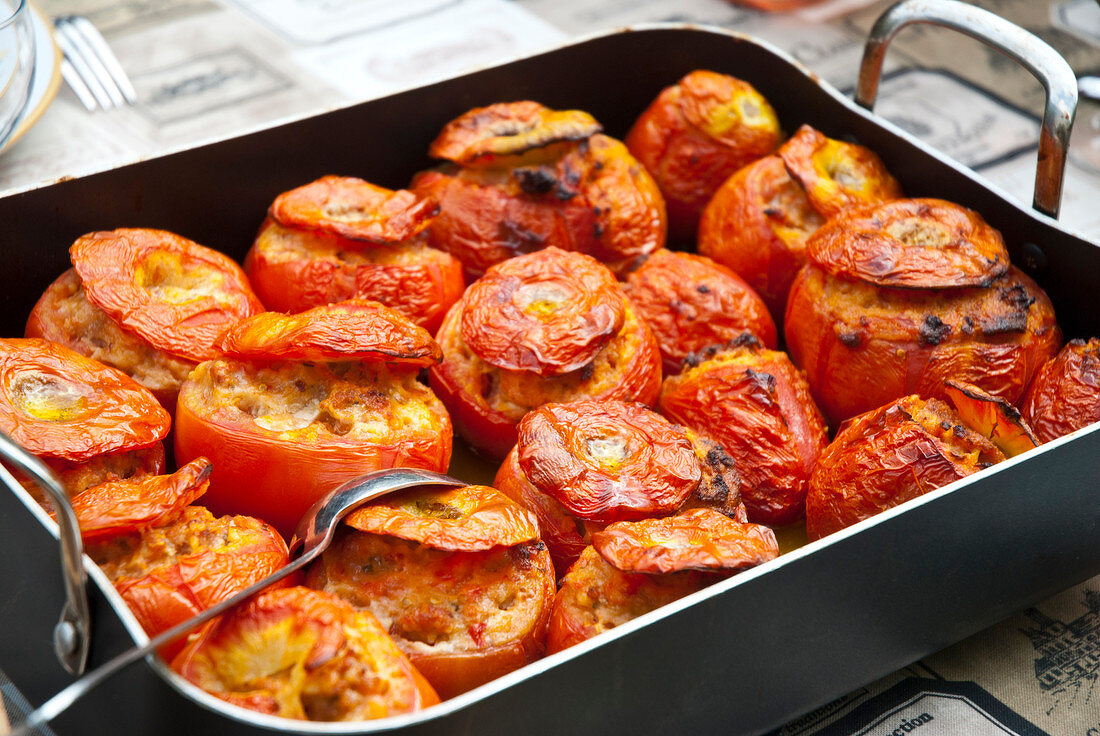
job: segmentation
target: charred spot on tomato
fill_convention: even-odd
[[[544,166],[516,168],[512,173],[524,193],[535,195],[542,195],[548,193],[557,186],[558,180],[551,168]]]
[[[926,315],[922,323],[919,332],[920,341],[926,345],[938,345],[950,334],[951,328],[936,315]]]
[[[498,223],[498,236],[502,243],[515,254],[531,253],[546,247],[546,237],[535,232],[512,220],[504,219]]]

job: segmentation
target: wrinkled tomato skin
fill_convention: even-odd
[[[460,324],[464,301],[460,301],[448,314],[436,338],[444,351],[444,361],[429,369],[430,385],[450,412],[457,432],[475,449],[494,459],[502,459],[517,440],[517,424],[527,411],[550,401],[561,402],[588,398],[633,401],[652,406],[660,390],[661,362],[659,350],[653,334],[628,304],[622,329],[613,337],[590,365],[566,375],[544,378],[527,372],[507,371],[489,366],[474,355],[461,339]],[[496,394],[484,395],[486,384],[498,391],[503,383],[518,385],[517,393],[504,397],[512,407],[495,406],[490,401]],[[616,362],[611,365],[612,354]]]
[[[262,311],[263,306],[253,292],[244,271],[228,256],[170,232],[150,229],[122,228],[114,231],[90,233],[79,238],[70,249],[73,265],[83,284],[88,301],[101,309],[125,330],[134,333],[157,349],[181,358],[197,362],[219,357],[213,344],[223,331],[240,319]],[[177,290],[184,294],[172,295]]]
[[[790,287],[800,269],[807,261],[805,239],[825,221],[812,206],[801,187],[792,179],[778,156],[768,156],[739,170],[720,187],[704,210],[700,220],[698,238],[699,253],[734,271],[760,295],[777,321],[782,317]]]
[[[684,358],[711,345],[727,343],[747,331],[753,334],[768,347],[775,349],[777,342],[776,328],[766,305],[747,283],[731,270],[703,256],[661,249],[651,255],[644,264],[628,276],[625,288],[639,312],[653,331],[661,350],[665,375],[677,373]]]
[[[508,497],[534,514],[538,521],[542,541],[546,544],[559,577],[576,561],[583,549],[591,543],[591,534],[603,528],[605,524],[577,519],[559,502],[552,497],[538,490],[527,478],[519,464],[519,447],[513,447],[496,474],[493,485]]]
[[[668,213],[670,239],[686,242],[694,237],[699,218],[707,202],[728,177],[744,166],[772,152],[778,145],[781,131],[774,112],[766,100],[749,84],[736,78],[714,72],[698,70],[690,73],[675,85],[664,89],[635,122],[624,140],[627,147],[655,178],[665,200]],[[708,120],[736,102],[745,101],[758,109],[758,125],[745,124],[740,108],[735,122],[721,130],[706,130]]]
[[[265,222],[244,262],[244,268],[258,297],[270,311],[299,312],[324,304],[359,298],[376,300],[403,313],[417,324],[434,333],[446,312],[460,296],[465,286],[461,262],[452,256],[414,241],[400,244],[376,246],[316,231],[298,231],[285,228],[270,220]]]
[[[1013,267],[985,289],[888,289],[829,275],[812,263],[802,270],[791,291],[786,320],[785,336],[791,357],[806,374],[818,405],[833,425],[913,392],[926,397],[945,398],[943,383],[947,378],[969,383],[1016,404],[1040,366],[1060,349],[1061,337],[1050,300],[1030,277]]]
[[[927,289],[985,286],[1008,270],[1009,258],[1001,234],[987,224],[978,213],[947,201],[927,199],[900,199],[850,210],[824,224],[806,242],[810,260],[833,275],[855,279],[885,287]]]
[[[218,513],[246,513],[262,518],[288,537],[293,533],[301,517],[315,500],[341,484],[372,470],[394,467],[411,467],[445,472],[449,463],[452,445],[450,421],[440,407],[439,428],[424,427],[397,443],[387,441],[371,442],[330,436],[313,443],[280,438],[225,408],[203,406],[197,381],[213,362],[200,365],[181,391],[176,417],[175,432],[176,459],[182,463],[201,455],[210,458],[214,465],[210,489],[204,501]]]
[[[124,373],[57,344],[36,338],[0,339],[0,428],[27,451],[40,456],[71,462],[83,462],[103,454],[146,447],[162,441],[168,434],[171,418],[151,393]]]
[[[599,134],[582,142],[557,145],[566,147],[555,160],[505,170],[505,176],[487,174],[480,168],[459,168],[452,164],[418,174],[411,185],[416,192],[439,201],[440,212],[429,227],[429,244],[461,260],[469,277],[478,278],[494,263],[550,246],[591,255],[617,273],[622,273],[639,257],[660,248],[665,242],[667,223],[664,204],[656,183],[620,142]]]
[[[1078,339],[1070,341],[1055,357],[1043,365],[1036,375],[1021,405],[1022,413],[1041,442],[1047,442],[1100,420],[1100,339],[1092,338],[1087,341]]]
[[[788,171],[801,185],[815,208],[824,218],[832,218],[852,208],[896,199],[902,196],[901,188],[876,154],[866,147],[831,139],[808,125],[804,125],[778,149],[778,153]]]
[[[439,346],[426,330],[416,325],[399,312],[374,301],[357,299],[317,307],[300,313],[290,315],[274,312],[265,312],[241,320],[223,334],[216,345],[226,357],[248,361],[269,361],[284,360],[296,362],[356,361],[385,363],[421,367],[440,362],[442,356]]]
[[[734,459],[744,482],[741,494],[751,522],[773,525],[789,524],[802,518],[810,474],[818,455],[827,443],[826,425],[812,399],[804,375],[796,369],[784,353],[762,349],[750,335],[749,340],[704,358],[700,363],[665,381],[657,407],[669,419],[705,433],[721,444]]]
[[[947,406],[934,399],[926,402],[913,394],[854,418],[841,429],[832,443],[822,452],[814,469],[806,502],[806,520],[809,539],[815,540],[974,473],[989,463],[1003,459],[1003,455],[982,436],[968,430]],[[931,428],[913,420],[912,414],[930,405],[935,415]],[[977,455],[978,462],[965,460],[967,455]]]

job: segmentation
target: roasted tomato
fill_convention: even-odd
[[[1036,447],[1039,443],[1027,423],[1023,421],[1020,411],[1000,397],[994,396],[971,384],[950,380],[945,383],[945,392],[965,425],[987,438],[1007,457],[1013,457]]]
[[[262,226],[254,244],[245,259],[244,268],[259,298],[272,311],[297,312],[325,304],[360,298],[376,300],[401,312],[419,325],[434,333],[448,309],[461,295],[464,285],[461,263],[451,255],[427,246],[422,236],[399,243],[375,244],[353,240],[321,231],[288,228],[269,218]]]
[[[807,265],[792,288],[787,313],[785,335],[792,358],[806,373],[817,402],[831,422],[837,423],[911,393],[943,399],[945,380],[952,379],[975,385],[1012,403],[1018,401],[1038,368],[1059,349],[1061,338],[1050,300],[1031,278],[1009,265],[999,238],[987,226],[975,224],[976,214],[941,201],[913,200],[882,204],[884,229],[877,237],[869,233],[877,210],[860,210],[849,215],[854,224],[848,236],[855,244],[847,251],[835,242],[849,216],[835,220],[811,238],[810,251],[823,254],[829,266]],[[866,247],[871,240],[883,246],[876,258]],[[959,287],[944,286],[952,273],[960,279]],[[965,245],[970,232],[981,237],[983,242]],[[930,265],[952,264],[941,273],[934,273]],[[938,219],[944,211],[954,213],[941,224]],[[882,286],[878,283],[893,283],[906,287]]]
[[[724,183],[707,206],[700,221],[698,243],[699,252],[734,270],[760,294],[776,319],[783,315],[789,289],[799,269],[807,262],[806,241],[831,215],[854,203],[883,201],[901,196],[900,188],[874,154],[863,147],[826,138],[806,125],[774,155],[766,157],[742,169]]]
[[[153,636],[212,606],[265,577],[288,563],[287,547],[281,536],[271,527],[257,519],[243,516],[215,518],[205,507],[189,506],[171,523],[145,529],[141,532],[110,537],[89,546],[88,553],[103,569],[148,634]],[[183,645],[169,646],[168,656]]]
[[[733,458],[743,479],[742,496],[750,520],[774,525],[794,522],[802,517],[807,484],[817,456],[827,443],[826,426],[810,395],[805,378],[783,353],[764,349],[753,336],[746,334],[725,348],[712,348],[686,362],[684,373],[665,380],[659,402],[660,412],[675,421],[705,433],[721,444]]]
[[[559,651],[699,590],[736,572],[773,559],[778,555],[778,544],[771,530],[763,526],[736,522],[710,509],[695,509],[675,517],[629,522],[618,522],[593,535],[593,545],[585,548],[577,561],[564,576],[554,601],[549,627],[547,646],[549,652]]]
[[[667,205],[670,237],[680,240],[693,239],[703,207],[727,178],[744,166],[772,152],[779,145],[781,130],[775,113],[766,99],[748,83],[734,77],[698,69],[686,75],[675,85],[664,89],[635,122],[625,139],[628,149],[654,176]]]
[[[93,544],[122,534],[139,533],[152,527],[166,525],[182,514],[184,508],[205,493],[212,467],[206,458],[199,458],[182,467],[173,475],[145,477],[135,480],[122,480],[108,481],[87,489],[73,496],[71,501],[85,544]]]
[[[67,347],[81,354],[122,371],[153,393],[161,404],[170,410],[174,407],[180,386],[195,366],[195,362],[174,356],[153,346],[137,335],[124,330],[102,310],[87,300],[79,277],[74,269],[69,269],[49,286],[32,311],[26,326],[25,335],[29,338],[41,338]]]
[[[198,456],[210,457],[216,466],[206,502],[220,512],[256,514],[289,535],[310,505],[327,491],[366,472],[387,467],[417,467],[443,472],[449,464],[452,444],[451,422],[440,401],[409,371],[392,371],[384,365],[353,363],[312,364],[283,362],[256,364],[233,361],[211,361],[198,366],[181,391],[175,427],[176,455],[182,462]]]
[[[806,504],[807,532],[811,540],[820,538],[978,471],[1004,459],[1004,455],[985,437],[965,427],[958,415],[939,399],[924,400],[912,394],[855,418],[843,426],[832,443],[821,453],[811,479]]]
[[[1087,341],[1078,339],[1070,341],[1055,358],[1049,361],[1039,370],[1022,403],[1022,411],[1040,441],[1047,442],[1100,420],[1100,339],[1092,338]]]
[[[538,527],[523,509],[493,489],[481,485],[456,490],[420,489],[356,511],[306,577],[309,585],[326,590],[377,616],[405,653],[444,698],[451,697],[533,661],[542,655],[550,606],[554,592],[554,572],[546,547],[538,539]]]
[[[369,612],[358,611],[331,595],[301,587],[267,591],[211,624],[173,661],[172,667],[189,681],[223,700],[244,708],[287,718],[317,721],[357,721],[409,713],[439,702],[437,696]]]
[[[471,445],[499,459],[516,441],[516,424],[528,410],[546,403],[595,398],[634,400],[651,405],[659,391],[660,358],[655,339],[607,270],[588,256],[550,248],[494,266],[482,281],[475,283],[449,313],[437,337],[445,354],[443,363],[430,369],[431,385],[453,414],[458,431]]]
[[[770,348],[775,348],[777,339],[775,325],[764,302],[742,279],[729,269],[701,256],[662,249],[654,253],[628,277],[625,288],[637,310],[653,331],[661,351],[666,374],[678,373],[684,358],[711,345],[727,343],[745,332],[752,333]]]
[[[656,183],[622,143],[597,133],[601,127],[586,112],[549,110],[535,102],[523,101],[473,109],[448,124],[431,146],[430,154],[452,162],[417,175],[412,184],[416,191],[439,202],[441,211],[429,226],[429,243],[459,258],[471,276],[480,276],[492,265],[511,257],[551,246],[590,254],[619,273],[639,257],[664,245],[666,230],[665,207]]]
[[[441,402],[416,377],[416,368],[439,359],[439,349],[428,333],[395,311],[374,302],[355,300],[319,307],[297,315],[266,313],[245,320],[225,335],[219,346],[235,360],[209,361],[198,366],[183,387],[176,417],[176,452],[181,461],[204,455],[213,461],[215,469],[206,503],[220,513],[247,513],[261,517],[289,536],[308,507],[327,491],[368,471],[399,466],[446,471],[453,443],[450,419]]]
[[[439,362],[442,358],[441,350],[429,333],[396,311],[374,301],[352,300],[314,308],[298,314],[262,313],[240,321],[221,337],[217,345],[224,355],[237,360],[315,362],[350,360],[376,362],[423,367]]]
[[[87,300],[101,309],[123,329],[137,335],[157,349],[187,360],[198,361],[218,358],[213,342],[232,324],[263,309],[239,266],[228,257],[170,232],[145,229],[119,229],[111,232],[96,232],[80,237],[70,249],[73,265],[81,280]]]
[[[168,434],[171,418],[150,393],[120,371],[83,356],[63,346],[38,339],[0,339],[0,428],[24,448],[38,456],[72,462],[82,462],[101,455],[152,446]]]
[[[669,421],[638,404],[606,400],[590,400],[564,404],[547,404],[529,413],[519,424],[519,440],[498,472],[494,485],[515,501],[534,513],[559,573],[567,569],[591,541],[591,534],[603,528],[608,521],[666,515],[682,508],[709,507],[743,521],[745,511],[740,499],[740,480],[731,457],[714,443]]]

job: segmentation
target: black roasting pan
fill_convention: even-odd
[[[62,735],[327,733],[397,730],[409,734],[518,734],[761,733],[1100,572],[1100,426],[1093,426],[803,548],[423,713],[367,724],[298,724],[236,711],[182,683],[156,662],[141,663],[106,683],[54,721]],[[442,125],[468,108],[503,100],[532,98],[552,107],[588,109],[619,137],[659,90],[693,69],[707,68],[746,78],[772,102],[788,132],[807,121],[830,136],[851,138],[876,150],[910,195],[943,197],[975,209],[1004,233],[1013,259],[1032,273],[1050,294],[1067,337],[1100,335],[1100,247],[1062,229],[1055,220],[1013,203],[1003,193],[859,107],[767,43],[719,29],[666,25],[610,33],[438,83],[77,179],[64,180],[0,199],[0,317],[5,335],[21,335],[27,315],[42,290],[68,266],[67,247],[84,232],[125,226],[165,228],[242,258],[275,194],[329,173],[352,174],[396,189],[429,163],[424,151]],[[50,636],[63,602],[56,533],[25,494],[0,493],[0,668],[35,705],[72,680],[54,658]],[[97,570],[90,570],[94,623],[90,667],[144,637]]]

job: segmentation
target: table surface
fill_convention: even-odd
[[[83,13],[102,30],[138,89],[138,106],[89,114],[65,87],[37,124],[0,158],[0,194],[111,167],[412,86],[544,48],[579,35],[638,22],[671,20],[714,24],[750,33],[783,48],[843,91],[853,87],[866,31],[889,2],[834,0],[791,14],[765,14],[718,0],[508,0],[366,0],[322,3],[294,0],[36,0],[46,14]],[[913,722],[924,734],[980,733],[974,714],[1004,714],[998,733],[1100,734],[1100,576],[789,724],[777,734],[843,734],[864,732],[868,712],[899,712],[893,704],[910,702],[921,692],[923,703],[975,702],[974,710],[942,709]],[[944,31],[919,28],[905,30],[892,44],[876,111],[968,166],[1021,202],[1030,204],[1043,88],[1024,71],[976,42]],[[1093,0],[976,0],[982,5],[1038,34],[1064,55],[1078,74],[1100,73],[1100,6]],[[1080,109],[1065,185],[1061,223],[1093,240],[1100,240],[1100,176],[1091,166],[1100,165],[1100,106],[1085,102]]]

